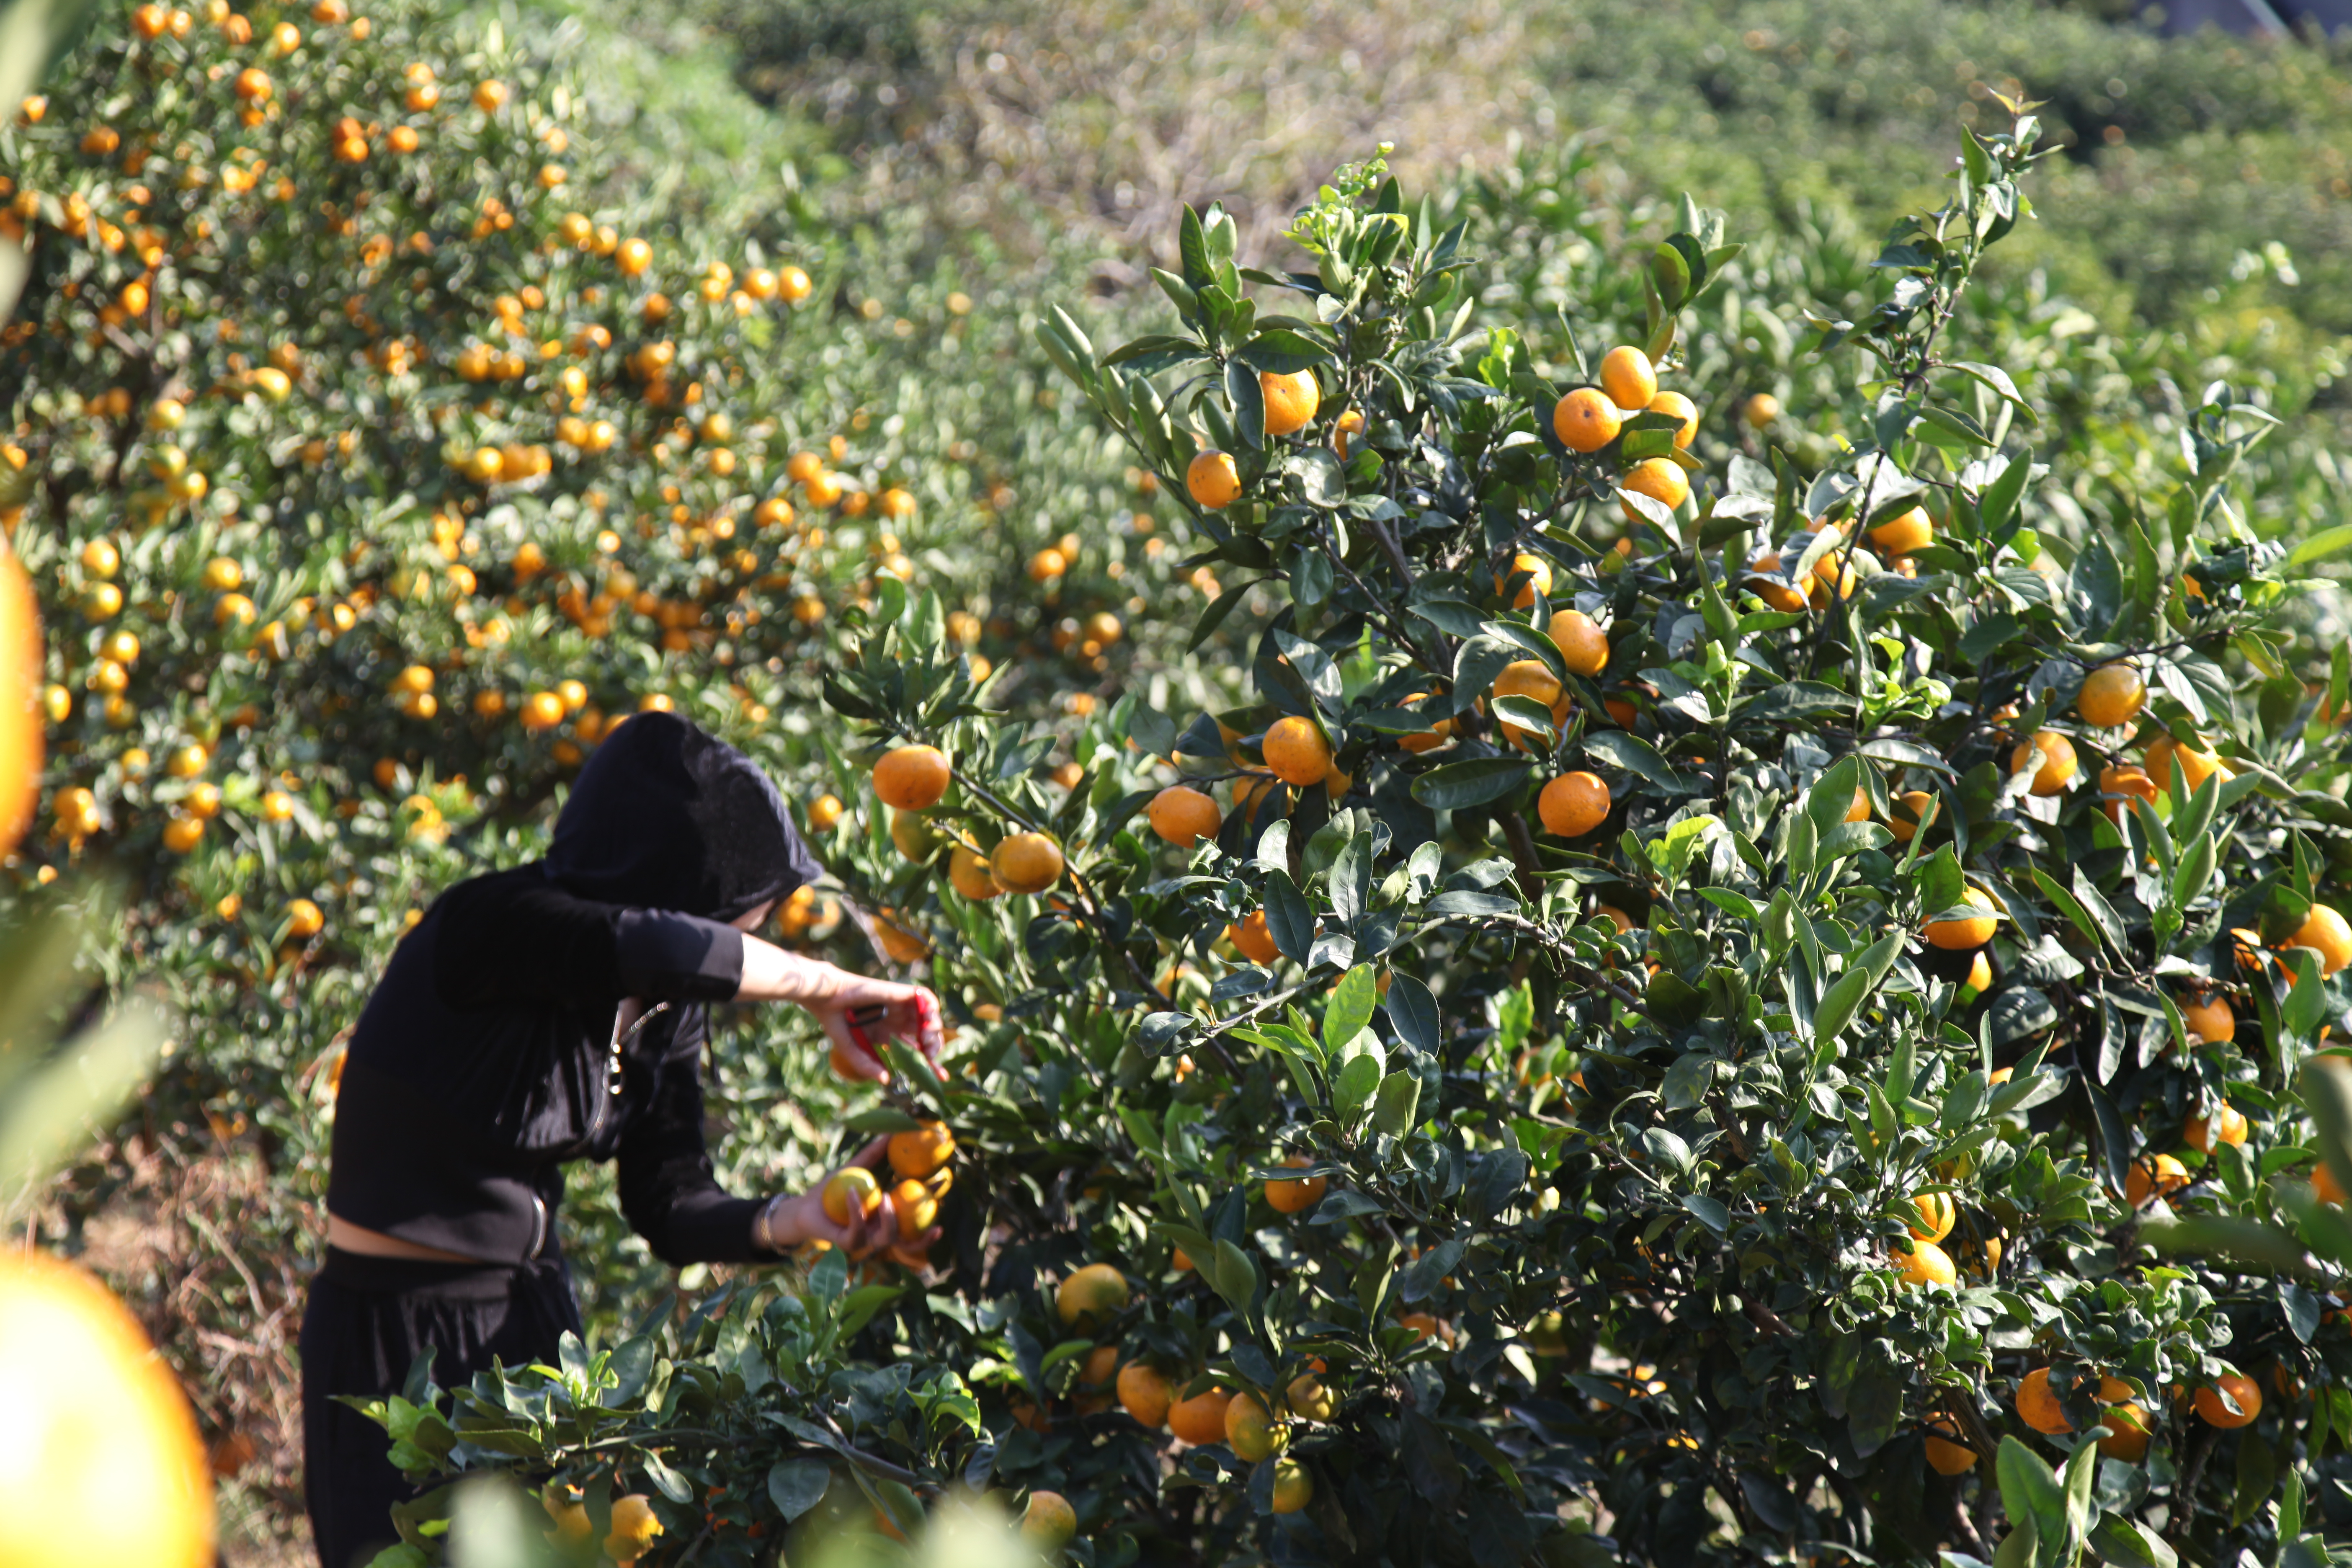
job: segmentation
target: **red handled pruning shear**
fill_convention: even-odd
[[[853,1043],[879,1066],[881,1058],[867,1031],[886,1019],[888,1010],[887,1005],[874,1004],[851,1009],[845,1015],[845,1022]],[[919,993],[916,1001],[919,1036],[935,1030],[939,1024],[938,1005],[929,993]]]

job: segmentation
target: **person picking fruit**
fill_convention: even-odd
[[[701,1068],[710,1002],[790,1002],[810,1011],[842,1054],[874,1067],[869,1034],[905,1040],[936,1061],[942,1047],[937,998],[920,987],[854,974],[752,935],[780,901],[820,875],[774,785],[751,760],[672,713],[635,714],[606,738],[578,777],[543,860],[476,876],[445,890],[395,950],[349,1042],[337,1095],[326,1209],[328,1249],[310,1292],[300,1333],[308,1509],[325,1568],[348,1568],[394,1539],[388,1510],[415,1492],[389,1460],[382,1428],[336,1400],[396,1394],[420,1352],[445,1388],[492,1367],[552,1362],[583,1324],[556,1220],[569,1163],[615,1159],[622,1212],[665,1262],[755,1262],[819,1239],[860,1256],[900,1241],[893,1205],[826,1205],[822,1189],[755,1200],[720,1190],[705,1143]],[[874,1139],[853,1163],[868,1173],[882,1164],[888,1140]]]

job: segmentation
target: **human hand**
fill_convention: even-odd
[[[860,1259],[903,1243],[916,1248],[928,1248],[942,1232],[936,1226],[914,1236],[901,1236],[895,1207],[888,1196],[887,1160],[887,1136],[876,1136],[848,1163],[875,1172],[883,1191],[882,1199],[870,1213],[852,1207],[845,1221],[836,1222],[824,1211],[823,1190],[837,1172],[830,1173],[814,1186],[779,1204],[769,1231],[776,1249],[785,1252],[809,1240],[820,1240],[843,1249],[849,1258]]]
[[[859,1078],[886,1083],[889,1078],[875,1047],[884,1038],[900,1039],[919,1051],[937,1068],[945,1044],[937,996],[926,988],[841,972],[829,995],[805,1003],[835,1047],[834,1061]]]

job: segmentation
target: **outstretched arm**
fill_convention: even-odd
[[[798,954],[751,935],[744,936],[742,973],[735,1001],[795,1003],[812,1012],[835,1045],[852,1047],[841,1056],[868,1078],[880,1079],[884,1068],[856,1044],[847,1016],[851,1010],[879,1005],[885,1010],[881,1022],[866,1026],[868,1037],[892,1037],[910,1044],[936,1064],[944,1047],[936,996],[922,987],[855,974],[824,961]]]

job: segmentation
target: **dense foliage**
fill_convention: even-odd
[[[943,1249],[922,1287],[817,1259],[801,1289],[746,1289],[688,1328],[462,1394],[447,1418],[390,1411],[419,1468],[541,1468],[646,1486],[706,1561],[758,1557],[741,1517],[907,1516],[912,1494],[960,1479],[1067,1495],[1084,1561],[1770,1561],[1832,1549],[1896,1562],[1945,1551],[2052,1563],[2305,1554],[2352,1346],[2324,1293],[2338,1279],[2264,1224],[2319,1226],[2297,1077],[2342,1010],[2352,931],[2335,911],[2347,660],[2294,642],[2277,614],[2298,586],[2229,506],[2226,472],[2267,421],[2215,388],[2170,496],[2114,531],[2028,525],[2038,412],[1968,339],[1958,308],[1984,251],[2024,220],[2034,121],[1967,142],[1952,199],[1889,237],[1877,308],[1818,328],[1822,351],[1866,356],[1877,437],[1808,479],[1785,460],[1705,465],[1675,445],[1688,416],[1646,381],[1738,251],[1699,210],[1648,259],[1643,343],[1539,359],[1509,330],[1465,331],[1469,257],[1377,167],[1345,172],[1293,229],[1314,272],[1243,270],[1223,215],[1189,216],[1166,290],[1177,327],[1099,355],[1066,315],[1039,329],[1056,362],[1169,488],[1187,489],[1210,554],[1283,601],[1253,650],[1254,705],[1189,720],[1128,698],[1090,725],[1066,798],[1038,777],[1047,745],[997,722],[932,597],[886,590],[828,699],[869,735],[877,794],[939,837],[835,854],[925,935],[962,1031],[940,1076],[896,1051],[897,1100],[851,1118],[853,1132],[944,1120],[962,1141]],[[2193,1249],[2260,1237],[2268,1262],[2199,1262]],[[1202,820],[1172,780],[1233,795]]]
[[[1962,1187],[1961,1226],[2105,1280],[2097,1101],[2168,1146],[2192,1099],[2249,1071],[2218,1049],[2185,1063],[2106,1028],[2151,1017],[2152,975],[2228,974],[2197,920],[2152,946],[2157,905],[2116,900],[2124,857],[2086,809],[2002,796],[1990,725],[2029,734],[2072,688],[2046,661],[2165,651],[2141,664],[2165,722],[2205,726],[2239,773],[2209,811],[2227,930],[2328,873],[2332,752],[2296,750],[2307,638],[2330,635],[2333,595],[2276,585],[2347,542],[2325,425],[2340,365],[2308,274],[2337,208],[2325,167],[2313,203],[2180,226],[2214,253],[2160,287],[2105,288],[2086,237],[2121,153],[2054,163],[2059,221],[2010,237],[1943,331],[2011,378],[1953,382],[1950,462],[1921,458],[1878,407],[1882,374],[1816,324],[1875,316],[1890,277],[1852,213],[1894,198],[1816,174],[1862,123],[1740,132],[1770,178],[1709,162],[1749,246],[1735,257],[1696,214],[1655,198],[1713,132],[1683,120],[1632,163],[1592,138],[1534,139],[1434,192],[1381,264],[1256,334],[1200,270],[1276,246],[1263,222],[1144,235],[1192,301],[1183,321],[1101,228],[1044,238],[1067,190],[1137,174],[1069,158],[1046,117],[1025,142],[867,111],[866,65],[751,110],[662,16],[111,10],[0,137],[9,234],[34,263],[18,322],[0,340],[0,509],[48,630],[49,767],[38,831],[10,861],[11,908],[73,904],[110,932],[81,976],[84,1016],[134,983],[184,1021],[142,1110],[46,1205],[37,1227],[124,1285],[195,1392],[239,1535],[281,1530],[299,1504],[287,1337],[310,1261],[340,1035],[412,912],[449,880],[530,853],[600,727],[667,700],[772,766],[808,805],[837,885],[785,932],[850,963],[928,972],[966,1030],[952,1230],[925,1292],[740,1290],[658,1342],[606,1436],[667,1420],[715,1373],[698,1430],[767,1431],[715,1474],[711,1552],[755,1553],[823,1476],[776,1447],[764,1383],[738,1398],[746,1345],[906,1474],[1063,1485],[1108,1552],[1235,1548],[1255,1529],[1202,1449],[1166,1489],[1042,1298],[1020,1294],[1087,1257],[1114,1261],[1153,1303],[1114,1326],[1179,1384],[1200,1367],[1286,1378],[1303,1342],[1355,1404],[1301,1436],[1327,1521],[1334,1500],[1387,1530],[1408,1488],[1434,1487],[1482,1531],[1541,1536],[1554,1502],[1661,1561],[1717,1525],[1757,1531],[1769,1474],[1794,1525],[1859,1539],[1901,1436],[1864,1462],[1775,1398],[1768,1423],[1690,1355],[1742,1342],[1746,1289],[1691,1296],[1767,1261],[1827,1288],[1877,1257],[1864,1240],[1919,1163],[1808,1127],[1913,1038],[1914,1099],[1963,1078],[1946,1018],[2009,1059],[2053,1024],[2052,1062],[2095,1077],[2003,1117],[2051,1136]],[[1940,788],[1969,876],[2011,904],[1991,997],[1935,1007],[1916,963],[1812,1093],[1760,1044],[1943,882],[1843,839],[1802,876],[1785,869],[1780,824],[1863,739],[1927,748],[1864,753],[1879,824],[1907,788]],[[727,1019],[712,1093],[722,1173],[742,1191],[804,1184],[839,1154],[840,1125],[888,1125],[787,1022]],[[987,847],[1026,823],[1064,841],[1076,919],[1020,896],[978,909],[947,889],[952,853],[870,805],[820,679],[837,667],[839,711],[938,742],[963,775],[935,818]],[[1662,441],[1661,422],[1559,468],[1545,399],[1674,320],[1667,383],[1696,412],[1696,495],[1670,527],[1606,482]],[[2046,52],[2144,102],[2276,78],[2268,108],[2219,96],[2263,164],[2325,123],[2339,85],[2324,56],[2190,57],[2130,35]],[[1179,879],[1136,799],[1187,773],[1257,769],[1275,718],[1308,720],[1337,747],[1348,788],[1272,800],[1292,826],[1274,847],[1224,810],[1223,853]],[[1430,1011],[1371,1013],[1388,1131],[1358,1136],[1330,1039],[1337,947],[1277,918],[1254,963],[1213,940],[1281,874],[1364,964],[1428,988]],[[1916,497],[1935,516],[1936,546],[1857,611],[1777,625],[1738,595],[1807,580],[1806,523]],[[1494,593],[1519,550],[1546,557],[1554,607],[1606,628],[1611,662],[1570,707],[1475,706],[1505,641],[1548,666]],[[674,1284],[584,1172],[566,1218],[600,1342],[617,1346]],[[1916,1415],[1983,1350],[2011,1372],[2023,1330],[1879,1305],[1839,1323],[1883,1416],[1889,1360],[1932,1331],[1950,1341],[1900,1407]],[[1494,725],[1610,784],[1612,840],[1516,845],[1524,781]],[[2135,948],[2060,977],[2032,868],[2095,879]],[[1252,444],[1241,363],[1311,366],[1323,390],[1303,433]],[[1329,1162],[1330,1222],[1274,1227],[1242,1179],[1292,1153]],[[2271,1034],[2234,1100],[2269,1175],[2299,1145]],[[885,37],[893,102],[946,61],[935,17]],[[1238,458],[1236,508],[1186,500],[1192,431]],[[1662,1221],[1720,1200],[1797,1237],[1715,1241]],[[1653,247],[1678,226],[1706,273],[1651,314]],[[1635,949],[1710,998],[1697,1025],[1634,984]],[[1453,1362],[1379,1319],[1408,1292],[1460,1336]],[[1384,1242],[1465,1251],[1352,1295]],[[1721,568],[1733,529],[1781,548],[1786,584]],[[1868,696],[1859,714],[1768,702],[1769,677]],[[1168,1273],[1170,1226],[1252,1255]],[[1781,50],[1733,52],[1748,95],[1790,92]],[[1376,234],[1377,182],[1325,205],[1318,222]],[[2163,1324],[2258,1323],[2252,1285]],[[808,36],[861,61],[873,37],[812,5]],[[1139,357],[1098,369],[1084,337],[1156,335]],[[1427,714],[1470,702],[1448,750],[1414,751]],[[2132,121],[2199,157],[2216,124]],[[2255,1450],[2235,1436],[2198,1471],[2209,1492]],[[1654,934],[1612,936],[1576,917],[1592,899]],[[1011,177],[940,194],[985,148]],[[1759,1140],[1815,1151],[1794,1186]],[[2200,1189],[2200,1207],[2267,1201],[2251,1185]],[[1041,47],[1023,68],[1050,88],[1066,58]],[[1336,464],[1335,416],[1371,417]]]

